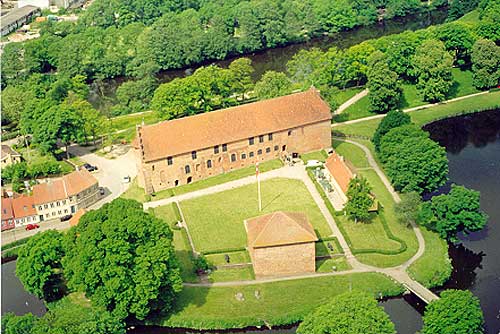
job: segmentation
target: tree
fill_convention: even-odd
[[[396,217],[399,222],[404,225],[409,226],[417,221],[419,217],[420,211],[420,207],[422,203],[421,197],[418,193],[414,192],[409,192],[401,195],[401,201],[395,204],[395,209],[394,207]]]
[[[71,103],[72,107],[77,111],[81,118],[83,125],[82,124],[83,136],[86,144],[89,136],[91,136],[95,147],[97,136],[105,133],[106,125],[106,118],[98,111],[92,107],[90,103],[84,100],[77,100]]]
[[[10,123],[12,122],[17,123],[20,121],[21,115],[28,101],[34,98],[32,93],[21,86],[11,86],[6,87],[1,93],[2,111],[2,123]]]
[[[289,94],[292,90],[291,83],[289,79],[284,73],[280,72],[271,71],[267,71],[262,77],[255,85],[255,93],[259,99],[267,99],[285,95]]]
[[[449,333],[460,334],[476,334],[483,333],[484,329],[484,317],[480,306],[479,299],[473,295],[469,290],[445,290],[440,295],[440,299],[434,301],[427,305],[423,318],[424,324],[422,334],[445,334]]]
[[[346,194],[348,201],[345,207],[345,210],[348,216],[356,222],[359,220],[363,221],[367,221],[370,217],[368,210],[373,206],[374,200],[370,193],[371,187],[368,182],[365,178],[357,176],[349,181],[348,189]]]
[[[386,57],[382,52],[376,51],[369,58],[368,82],[367,86],[369,90],[369,98],[372,111],[375,111],[379,113],[385,113],[396,108],[398,105],[402,94],[402,90],[398,82],[398,74],[390,70]]]
[[[36,323],[37,319],[31,312],[21,316],[17,316],[13,313],[7,313],[2,316],[2,323],[1,321],[2,329],[2,334],[32,334]]]
[[[467,61],[469,52],[474,44],[474,38],[471,29],[467,26],[457,23],[452,23],[441,26],[438,31],[438,36],[440,40],[445,44],[446,50],[453,53],[455,61],[458,65],[463,66]],[[454,4],[457,1],[453,1]]]
[[[232,74],[233,78],[232,89],[232,93],[240,95],[243,101],[245,97],[245,93],[251,90],[254,84],[252,79],[252,75],[254,71],[249,58],[239,58],[230,63],[229,68]]]
[[[479,5],[479,17],[480,19],[478,29],[478,33],[481,37],[489,39],[497,43],[500,41],[500,27],[498,23],[500,20],[500,3],[497,1],[490,0],[492,1],[481,1]]]
[[[479,39],[473,46],[471,58],[472,62],[473,78],[473,82],[474,86],[480,89],[485,89],[496,86],[500,83],[500,47],[496,45],[493,41],[483,39]]]
[[[160,310],[167,312],[171,310],[176,294],[183,288],[180,273],[172,242],[172,233],[167,224],[149,214],[144,212],[141,204],[132,200],[116,199],[97,210],[90,211],[81,218],[79,224],[66,235],[67,252],[63,262],[65,275],[69,287],[85,293],[92,301],[95,306],[104,308],[111,312],[112,316],[122,320],[127,319],[145,319],[151,312]]]
[[[392,129],[404,125],[411,123],[411,119],[409,115],[400,111],[391,110],[393,111],[389,111],[379,124],[376,130],[372,139],[376,151],[378,152],[380,148],[380,143],[383,136]]]
[[[377,301],[371,296],[362,292],[349,292],[338,295],[332,298],[330,302],[319,307],[311,313],[307,315],[297,329],[297,334],[343,334],[347,333],[352,334],[396,334],[395,327],[390,320],[389,316],[384,312],[383,308],[377,305]]]
[[[432,197],[431,201],[426,203],[425,208],[427,215],[427,219],[422,223],[439,233],[441,237],[453,241],[457,240],[456,235],[459,231],[466,234],[483,229],[487,222],[488,216],[480,210],[480,193],[462,186],[452,185],[450,193]]]
[[[79,334],[83,333],[106,334],[125,334],[125,323],[105,310],[100,308],[88,307],[75,304],[67,300],[63,300],[56,305],[52,306],[46,314],[38,320],[32,334]]]
[[[417,191],[420,195],[424,192],[432,192],[447,181],[448,167],[448,161],[445,149],[429,138],[427,133],[413,125],[406,125],[391,130],[382,138],[381,143],[379,157],[385,164],[387,173],[392,183],[396,190],[404,192]]]
[[[425,100],[431,102],[440,101],[444,100],[453,84],[453,79],[451,71],[453,62],[453,57],[447,52],[443,43],[433,39],[423,42],[417,50],[413,60],[416,75],[418,79],[417,84],[417,88]]]
[[[60,272],[62,268],[61,263],[61,259],[64,254],[62,243],[62,235],[58,232],[54,230],[43,231],[32,236],[25,245],[20,249],[16,267],[16,274],[27,291],[41,298],[51,301],[59,297],[61,280]]]

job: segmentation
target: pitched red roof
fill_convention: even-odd
[[[304,213],[297,213],[277,211],[273,213],[246,220],[247,235],[247,239],[249,247],[257,248],[311,242],[318,240],[313,228]]]
[[[335,180],[339,185],[344,194],[347,192],[348,186],[350,181],[354,176],[353,172],[350,169],[342,157],[333,152],[327,159],[325,163],[325,166]]]
[[[10,198],[6,198],[2,197],[1,202],[1,220],[8,220],[13,218],[14,216],[13,210],[12,207],[12,199]]]
[[[90,172],[85,169],[82,169],[66,175],[59,179],[54,180],[50,180],[46,183],[37,184],[33,188],[34,203],[37,205],[51,202],[68,198],[70,196],[75,195],[97,183],[96,179]]]
[[[15,218],[22,218],[30,216],[34,216],[37,215],[36,208],[35,210],[34,204],[34,200],[33,196],[29,196],[23,195],[21,196],[13,199],[12,201],[12,205],[14,213]]]
[[[280,131],[322,121],[331,120],[331,113],[328,104],[322,100],[317,90],[312,88],[307,91],[257,102],[242,105],[221,110],[164,122],[139,128],[139,134],[138,143],[142,148],[143,157],[145,161],[151,161],[218,145],[225,143],[229,143],[256,136]]]

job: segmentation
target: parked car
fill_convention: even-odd
[[[123,177],[123,183],[130,183],[131,179],[130,176],[127,176]]]
[[[36,229],[40,227],[38,224],[27,224],[25,228],[27,231]]]
[[[88,163],[84,163],[86,164],[83,164],[83,168],[87,169],[90,172],[98,170],[97,166],[94,166]]]
[[[72,217],[72,215],[66,215],[62,217],[61,217],[60,221],[61,219],[61,223],[62,222],[70,220]]]

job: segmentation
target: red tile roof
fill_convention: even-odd
[[[36,208],[35,210],[34,204],[34,200],[33,196],[29,196],[23,195],[21,196],[13,199],[12,202],[13,209],[15,218],[20,218],[37,215]]]
[[[13,210],[12,207],[12,199],[10,198],[6,198],[2,197],[1,202],[1,220],[8,220],[13,218],[14,216]]]
[[[247,237],[249,247],[257,248],[311,242],[318,240],[313,228],[304,213],[297,213],[277,211],[273,213],[246,220]]]
[[[68,174],[57,180],[51,180],[46,183],[37,184],[33,188],[34,203],[37,205],[51,202],[68,198],[70,196],[75,195],[97,183],[97,181],[93,175],[85,169],[82,169]]]
[[[344,194],[347,192],[348,186],[350,181],[354,176],[353,172],[351,171],[342,157],[333,152],[327,159],[325,163],[325,166],[328,170],[332,176],[339,185]]]
[[[331,119],[331,113],[328,104],[322,100],[317,90],[312,88],[307,91],[216,111],[169,121],[162,122],[154,125],[144,126],[139,129],[139,138],[137,144],[142,145],[143,157],[145,161],[152,161],[222,144],[229,143],[255,136],[271,133]]]

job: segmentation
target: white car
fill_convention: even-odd
[[[306,164],[306,167],[320,167],[324,164],[323,163],[317,160],[308,160]]]
[[[130,176],[124,176],[122,182],[125,183],[130,183],[131,181],[131,180]]]

